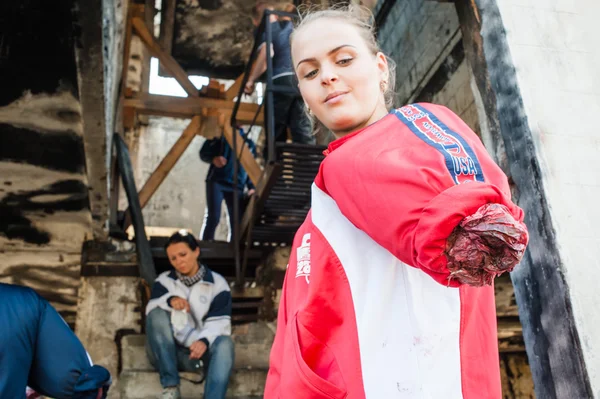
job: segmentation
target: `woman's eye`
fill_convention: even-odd
[[[317,75],[318,70],[314,70],[312,71],[311,71],[303,77],[309,79]]]
[[[346,59],[342,59],[338,61],[337,62],[338,65],[346,65],[350,63],[353,59],[354,58],[344,58]]]

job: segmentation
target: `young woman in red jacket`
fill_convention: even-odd
[[[412,104],[390,111],[394,72],[390,60],[379,51],[371,28],[353,8],[321,11],[307,15],[291,35],[292,62],[302,96],[316,122],[335,133],[312,189],[312,209],[295,237],[284,284],[266,388],[265,398],[481,399],[501,399],[493,278],[502,272],[509,271],[521,260],[528,238],[521,209],[512,203],[507,179],[469,127],[446,107],[429,104]]]

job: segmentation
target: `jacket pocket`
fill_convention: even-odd
[[[343,399],[347,397],[347,392],[343,377],[332,350],[325,345],[306,328],[299,323],[295,315],[291,323],[292,347],[288,355],[294,359],[286,377],[287,383],[283,383],[284,392],[282,397],[304,399]]]

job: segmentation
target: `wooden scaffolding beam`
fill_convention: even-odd
[[[203,109],[216,109],[228,118],[231,114],[235,103],[231,101],[202,97],[177,97],[169,96],[144,94],[135,98],[124,99],[124,107],[131,109],[135,109],[135,112],[142,114],[166,116],[180,118],[189,118],[201,114]],[[258,104],[242,103],[238,111],[237,120],[240,124],[251,124],[259,108]],[[262,109],[256,119],[256,124],[262,124],[264,120],[264,115]]]
[[[194,116],[189,124],[148,179],[138,194],[141,208],[144,208],[152,196],[157,190],[182,155],[188,147],[200,129],[202,124],[200,116]],[[128,208],[125,213],[125,221],[123,227],[124,231],[131,225],[130,212]]]
[[[140,38],[155,57],[157,57],[162,65],[176,80],[182,87],[190,97],[199,97],[198,91],[194,85],[189,79],[188,75],[173,57],[163,50],[161,46],[148,29],[145,23],[141,18],[134,16],[131,21],[133,27]]]
[[[143,19],[132,13],[130,17],[130,25],[147,47],[152,54],[158,58],[161,64],[169,74],[173,76],[190,97],[186,98],[163,96],[156,96],[145,94],[137,98],[130,98],[123,101],[124,113],[133,114],[137,113],[191,118],[192,120],[180,137],[154,171],[139,193],[140,204],[142,208],[147,204],[178,160],[188,147],[195,136],[202,131],[203,117],[209,115],[218,121],[216,126],[223,131],[224,136],[232,148],[234,138],[237,142],[237,148],[241,148],[240,162],[254,185],[258,184],[262,171],[248,147],[243,145],[243,140],[238,134],[234,134],[231,126],[226,123],[230,118],[234,103],[228,100],[205,97],[201,97],[199,92],[189,78],[187,74],[174,58],[164,50],[147,27]],[[259,109],[256,104],[243,104],[238,111],[238,122],[243,123],[251,123],[257,116],[256,123],[262,123],[262,114],[256,115]],[[129,208],[125,214],[124,230],[131,224]],[[130,45],[128,41],[126,45],[127,52]]]

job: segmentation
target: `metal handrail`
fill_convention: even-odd
[[[298,15],[268,9],[264,11],[263,17],[255,35],[253,48],[246,66],[235,104],[233,108],[230,121],[233,134],[237,135],[237,115],[252,66],[257,54],[260,39],[264,31],[265,34],[266,56],[267,61],[266,78],[267,89],[266,92],[265,120],[267,152],[267,156],[266,163],[275,163],[275,126],[274,115],[273,92],[286,91],[285,88],[277,87],[273,85],[273,68],[271,55],[272,35],[272,27],[269,21],[272,14],[282,17],[289,17],[294,18]],[[243,290],[243,285],[244,279],[240,253],[240,225],[240,216],[239,201],[234,200],[233,212],[234,228],[232,234],[232,241],[234,244],[234,252],[237,288]],[[237,136],[233,138],[234,167],[233,196],[236,200],[239,196],[238,191],[238,184],[239,162],[237,144]]]
[[[150,244],[146,236],[145,227],[132,167],[128,149],[126,144],[118,133],[113,133],[113,144],[117,157],[117,162],[115,166],[121,178],[126,194],[131,215],[132,223],[134,230],[139,272],[141,277],[151,286],[156,278],[156,272]],[[112,184],[118,184],[117,180],[112,182]]]

